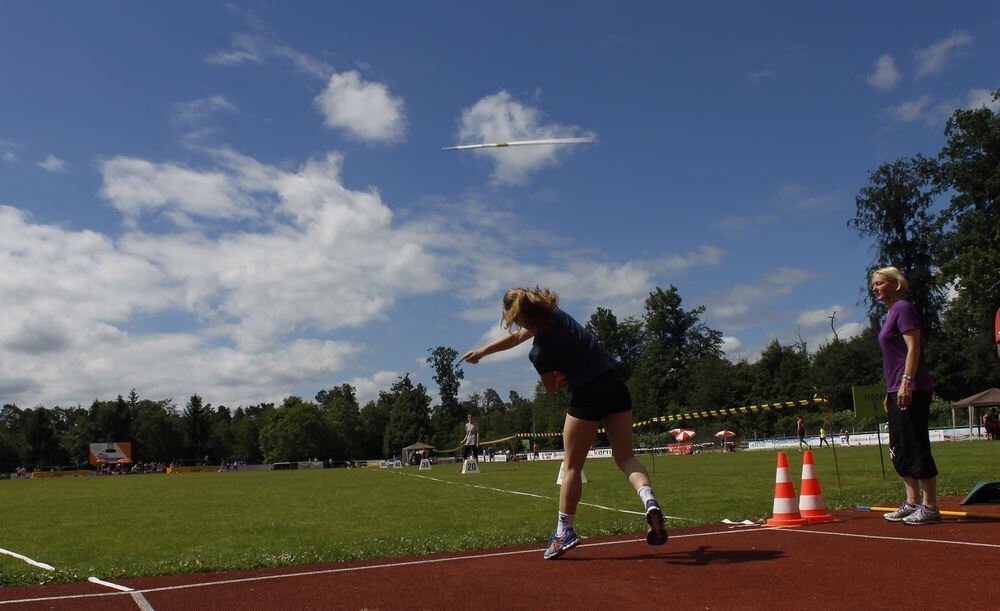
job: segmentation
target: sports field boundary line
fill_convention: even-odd
[[[6,600],[0,600],[0,606],[15,604],[64,600],[72,600],[153,593],[232,584],[247,583],[297,577],[302,577],[423,565],[466,560],[474,560],[528,554],[541,553],[545,548],[532,548],[526,549],[433,558],[359,566],[334,568],[300,572],[203,582],[153,588],[144,588],[136,589],[131,592],[107,592]],[[611,541],[602,541],[590,543],[581,543],[577,548],[597,547],[626,544],[645,543],[645,537]],[[749,532],[743,529],[676,535],[670,537],[673,539],[727,535]]]
[[[883,540],[942,544],[961,545],[976,547],[993,548],[1000,548],[1000,544],[972,542],[958,541],[942,539],[934,539],[907,537],[897,537],[877,535],[870,535],[858,533],[845,533],[828,531],[812,530],[804,530],[793,528],[786,528],[778,527],[773,530],[780,530],[788,532],[793,532],[814,534],[836,536]]]
[[[23,561],[30,565],[49,571],[55,571],[55,568],[46,563],[40,562],[18,553],[2,548],[0,548],[0,554],[6,555]]]
[[[536,498],[544,500],[555,501],[555,498],[532,493],[502,489],[486,486],[451,481],[424,475],[407,473],[394,473],[397,475],[419,478],[454,485],[503,493]],[[645,516],[645,512],[621,509],[580,501],[579,505],[605,510],[640,516]],[[683,520],[692,521],[694,519],[663,514],[665,519]]]
[[[468,560],[473,560],[536,553],[542,552],[543,548],[526,549],[433,558],[359,566],[345,567],[212,581],[153,588],[142,588],[127,592],[121,591],[6,600],[0,600],[0,606],[16,604],[65,600],[75,600],[116,596],[143,594],[281,579],[413,566]],[[675,535],[670,536],[671,540],[773,531],[792,532],[908,542],[950,544],[990,548],[1000,548],[1000,544],[982,543],[920,538],[894,537],[791,528],[775,527],[762,527],[760,528],[744,528]],[[578,548],[598,547],[627,544],[644,543],[646,538],[630,538],[621,540],[581,543]]]

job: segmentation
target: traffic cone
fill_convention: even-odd
[[[836,519],[826,511],[814,462],[813,452],[808,450],[804,453],[801,486],[801,496],[799,502],[802,517],[806,518],[809,524],[814,524],[831,522]]]
[[[795,491],[789,475],[787,458],[785,452],[778,452],[778,458],[776,476],[775,493],[773,507],[773,517],[767,521],[767,526],[796,527],[806,525],[807,521],[799,512]]]

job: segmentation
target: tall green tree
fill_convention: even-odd
[[[210,405],[205,405],[201,397],[196,394],[191,396],[184,409],[181,416],[185,440],[185,446],[190,457],[200,458],[208,454],[212,424]]]
[[[169,400],[155,401],[140,400],[136,405],[133,426],[135,441],[133,448],[134,458],[139,461],[168,463],[174,459],[186,457],[182,422],[172,409],[172,404]]]
[[[363,445],[360,455],[365,458],[385,457],[386,455],[383,450],[386,429],[389,419],[389,414],[392,398],[388,393],[381,392],[377,400],[367,402],[361,410],[362,432]]]
[[[598,307],[587,322],[586,326],[595,336],[599,342],[617,362],[622,376],[627,380],[632,374],[643,351],[645,335],[642,321],[630,316],[619,322],[613,311],[607,308]]]
[[[346,383],[339,386],[319,392],[316,396],[316,400],[328,418],[338,439],[337,448],[332,457],[339,460],[350,458],[359,458],[362,445],[360,433],[362,426],[360,408],[356,396],[356,388]]]
[[[434,408],[431,421],[432,429],[432,437],[435,445],[444,445],[449,443],[456,423],[464,420],[464,415],[466,411],[459,400],[459,392],[464,373],[463,369],[455,363],[458,356],[457,351],[449,347],[438,346],[428,350],[430,354],[428,363],[434,371],[433,379],[439,386],[439,404]]]
[[[65,465],[68,461],[68,456],[60,445],[50,412],[46,408],[39,406],[27,412],[24,425],[24,436],[26,445],[22,454],[25,463],[38,467],[43,465],[54,466]]]
[[[671,405],[675,410],[684,406],[689,400],[687,378],[694,363],[707,358],[722,358],[722,333],[710,327],[700,319],[706,308],[701,306],[686,311],[682,306],[682,299],[676,287],[671,285],[667,290],[657,287],[646,299],[643,319],[645,330],[645,344],[634,375],[630,380],[636,417],[640,419],[660,414]]]
[[[984,106],[976,109],[955,111],[947,123],[945,131],[947,142],[939,156],[941,184],[951,195],[950,203],[942,215],[941,224],[945,231],[938,254],[942,279],[953,286],[957,295],[949,306],[946,317],[945,341],[934,355],[935,365],[932,369],[938,392],[950,399],[955,400],[993,386],[1000,386],[1000,369],[997,365],[993,334],[994,313],[1000,305],[1000,114]],[[993,101],[1000,101],[1000,89],[993,92]]]
[[[878,325],[886,312],[868,289],[872,270],[889,265],[899,268],[907,279],[911,288],[905,295],[921,315],[925,327],[932,336],[939,329],[941,311],[944,304],[945,291],[935,275],[935,251],[941,239],[940,225],[932,208],[940,191],[937,183],[938,169],[937,161],[918,155],[882,165],[868,175],[868,182],[856,197],[856,216],[848,222],[861,236],[872,240],[875,258],[866,274],[866,293],[871,323]]]
[[[430,410],[431,400],[423,384],[414,385],[407,374],[398,380],[388,392],[389,410],[389,418],[386,427],[383,449],[386,456],[395,456],[400,454],[401,449],[415,442],[428,439],[431,433],[430,418]]]
[[[282,407],[266,413],[266,421],[260,429],[260,445],[264,460],[268,462],[285,461],[293,461],[329,458],[335,440],[332,428],[317,404],[303,400],[298,396],[286,397]]]

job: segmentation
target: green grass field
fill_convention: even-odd
[[[555,482],[558,462],[483,463],[481,475],[459,475],[460,465],[439,465],[429,472],[415,470],[325,470],[0,481],[0,547],[57,567],[53,574],[0,554],[0,585],[84,580],[92,575],[107,579],[175,573],[307,564],[545,542],[554,526],[558,492]],[[666,513],[688,519],[671,521],[671,528],[769,515],[773,498],[776,454],[768,451],[655,458],[655,475],[649,457],[644,459]],[[887,478],[883,480],[877,447],[837,448],[842,486],[838,488],[832,450],[814,452],[828,510],[862,504],[896,504],[903,490],[885,455]],[[1000,477],[1000,442],[935,443],[940,495],[965,495],[975,482]],[[638,511],[639,501],[611,459],[588,460],[583,502]],[[641,532],[644,525],[640,516],[582,506],[577,517],[578,532],[584,537]],[[541,499],[469,487],[461,483],[543,495]],[[788,453],[797,490],[801,466],[801,454]],[[425,475],[445,481],[422,479],[415,475]]]

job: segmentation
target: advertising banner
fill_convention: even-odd
[[[93,443],[89,444],[89,463],[92,465],[107,464],[132,464],[131,442],[106,442],[104,443]]]

